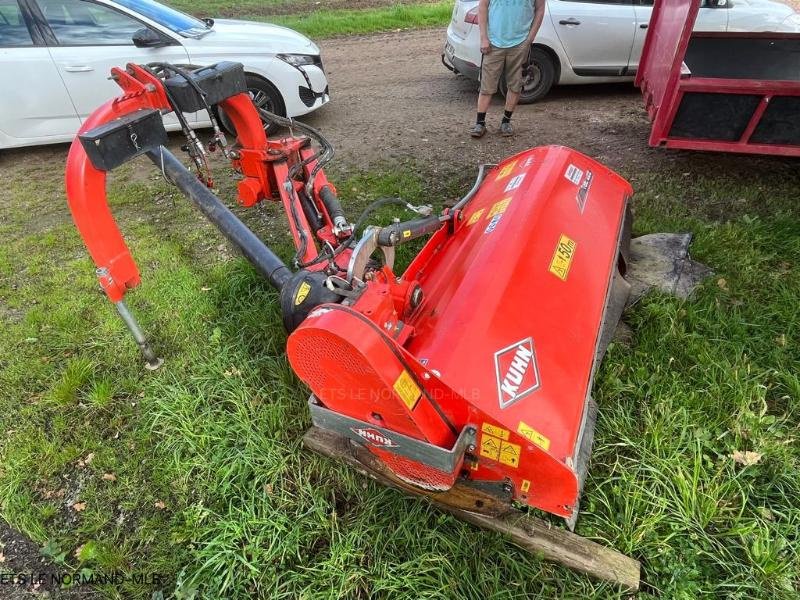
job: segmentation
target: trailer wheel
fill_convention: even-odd
[[[555,81],[556,75],[556,66],[551,56],[544,49],[533,47],[530,54],[531,58],[531,65],[526,79],[523,83],[523,86],[519,101],[520,104],[530,104],[542,98],[548,93]],[[500,82],[500,91],[504,97],[507,93],[507,84],[504,77]]]
[[[276,114],[280,116],[285,116],[286,112],[284,103],[281,95],[277,88],[269,82],[257,76],[246,74],[246,85],[256,107]],[[236,134],[234,126],[224,113],[220,108],[219,113],[220,122],[228,133],[235,136]],[[265,131],[269,134],[273,133],[279,128],[274,124],[265,125]]]

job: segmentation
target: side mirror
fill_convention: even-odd
[[[166,46],[170,44],[160,35],[156,32],[148,28],[142,28],[133,33],[132,40],[135,46],[141,48],[146,48],[148,47],[153,48]]]

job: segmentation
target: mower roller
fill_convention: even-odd
[[[291,368],[311,390],[309,409],[317,435],[342,442],[361,466],[400,487],[480,520],[500,517],[519,507],[536,508],[563,518],[574,527],[591,448],[597,408],[591,396],[592,380],[624,307],[630,287],[624,277],[628,258],[631,186],[615,173],[576,151],[556,146],[529,149],[492,166],[482,166],[471,192],[440,215],[397,199],[378,200],[354,224],[346,218],[334,187],[321,169],[333,153],[330,144],[313,128],[257,110],[247,93],[241,64],[222,63],[192,72],[167,64],[134,65],[111,70],[124,94],[100,106],[84,123],[69,151],[65,185],[72,216],[96,265],[99,282],[133,334],[150,369],[161,364],[123,300],[127,291],[140,283],[140,275],[106,202],[106,171],[145,153],[167,180],[179,188],[279,292]],[[214,195],[206,155],[215,149],[225,153],[238,173],[238,202],[245,207],[272,200],[282,203],[297,252],[291,270]],[[169,152],[162,114],[208,110],[213,123],[222,110],[238,132],[232,147],[216,124],[207,146],[182,121],[187,151],[198,170],[194,174]],[[396,247],[424,236],[430,237],[400,276],[392,269]],[[413,213],[386,226],[366,226],[370,212],[389,203]],[[303,134],[268,140],[262,118],[277,122]]]

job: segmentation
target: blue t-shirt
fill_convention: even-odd
[[[533,20],[534,14],[533,0],[490,0],[488,10],[488,35],[491,45],[500,48],[509,48],[521,44],[529,34]]]

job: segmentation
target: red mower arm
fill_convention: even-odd
[[[97,268],[97,274],[101,285],[111,301],[116,303],[122,300],[127,290],[140,284],[139,272],[108,205],[106,193],[106,172],[95,167],[89,158],[80,140],[76,137],[70,148],[65,176],[67,199],[74,221]],[[139,65],[129,64],[125,70],[112,68],[112,76],[124,91],[123,95],[107,102],[92,113],[79,130],[78,136],[104,124],[142,109],[154,109],[164,112],[172,110],[161,81]],[[267,141],[261,121],[247,94],[240,94],[221,102],[228,116],[240,134],[239,139],[244,152],[263,152]],[[262,200],[267,194],[269,183],[265,169],[254,159],[245,166],[245,178],[240,184],[240,191],[248,190],[249,196]]]

